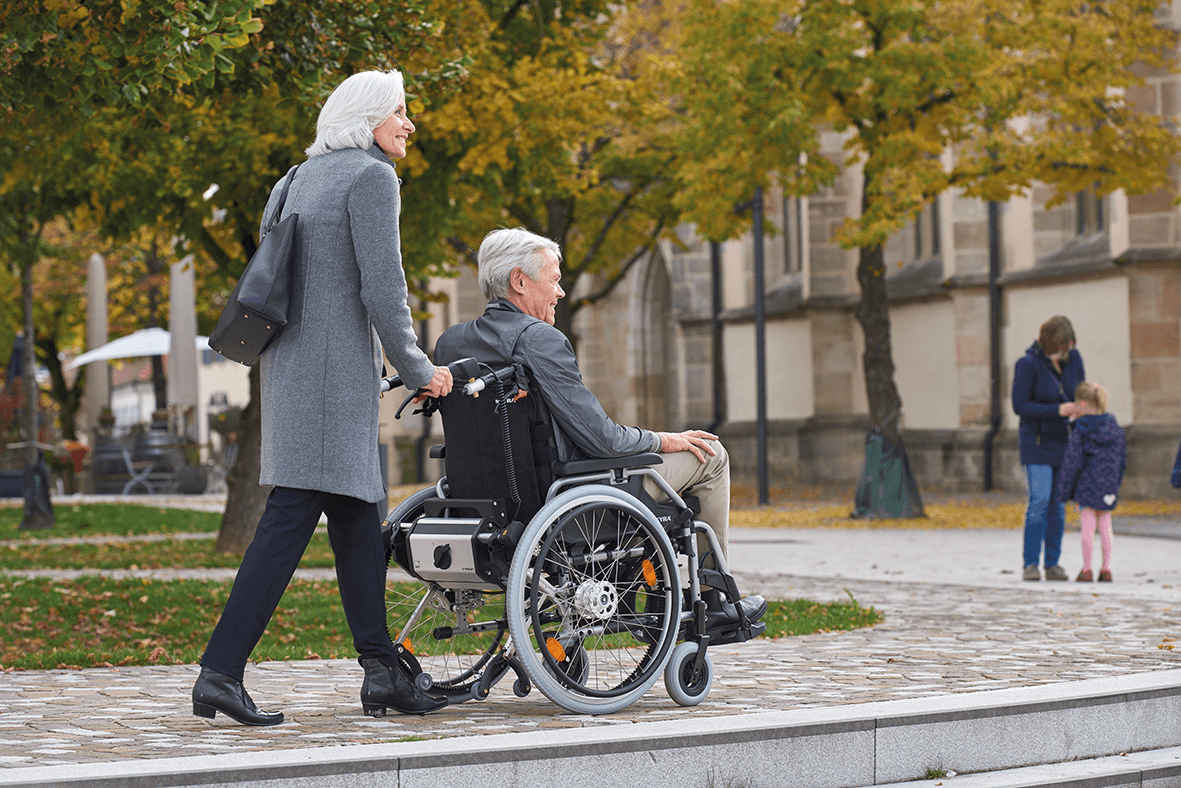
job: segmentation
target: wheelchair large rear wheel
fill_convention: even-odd
[[[503,593],[471,590],[450,590],[428,585],[398,572],[387,577],[386,596],[388,629],[399,655],[420,688],[446,697],[454,703],[473,698],[473,690],[489,668],[501,671],[507,669],[500,660],[493,659],[505,645],[507,628]],[[415,493],[390,512],[386,520],[392,526],[415,519],[422,514],[423,502],[437,494],[433,487]],[[391,550],[386,559],[391,566],[396,566]]]
[[[529,523],[516,547],[510,569],[506,603],[509,630],[519,662],[532,682],[553,702],[575,713],[600,714],[618,711],[641,697],[661,675],[676,640],[679,627],[680,583],[674,550],[667,534],[651,512],[630,494],[605,485],[587,485],[567,490],[548,502]]]

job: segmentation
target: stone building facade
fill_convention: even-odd
[[[1028,195],[997,206],[995,227],[987,204],[951,191],[940,196],[886,245],[893,357],[903,406],[903,435],[920,485],[951,490],[982,490],[989,443],[994,487],[1024,489],[1009,391],[1014,366],[1048,317],[1064,313],[1074,325],[1088,378],[1107,387],[1111,411],[1128,433],[1129,465],[1123,491],[1126,497],[1172,495],[1168,480],[1181,435],[1181,220],[1175,188],[1148,195],[1081,194],[1052,209],[1045,206],[1052,191],[1039,185]],[[724,437],[738,478],[753,483],[757,469],[753,237],[711,246],[684,226],[605,299],[579,313],[574,324],[584,378],[616,421],[659,429],[711,428]],[[769,476],[772,486],[803,482],[855,482],[862,469],[869,420],[862,366],[863,336],[853,312],[858,299],[857,252],[836,245],[834,230],[860,210],[860,171],[845,167],[832,186],[802,199],[767,193],[764,213],[766,392]],[[426,327],[427,341],[453,322],[475,317],[482,309],[473,271],[438,285],[452,296]],[[1129,98],[1141,107],[1171,118],[1178,112],[1178,75],[1154,72]],[[999,242],[998,309],[990,307],[990,239],[995,232]],[[825,154],[841,162],[843,137],[831,133],[823,140]],[[991,371],[995,353],[999,364],[999,409],[994,409]],[[414,434],[418,426],[390,422],[389,436]],[[1178,163],[1161,162],[1179,182]]]

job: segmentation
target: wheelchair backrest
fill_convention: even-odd
[[[438,404],[442,416],[446,447],[444,461],[451,499],[504,499],[511,518],[527,523],[541,507],[553,478],[550,464],[556,457],[552,448],[552,431],[535,392],[521,393],[514,399],[503,399],[495,384],[476,397],[464,395],[458,386]],[[504,394],[510,394],[518,388],[513,380],[504,383]]]

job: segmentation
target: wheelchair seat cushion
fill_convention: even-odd
[[[663,460],[657,453],[644,453],[620,457],[608,458],[590,458],[554,463],[553,468],[554,474],[559,477],[563,477],[595,473],[599,473],[603,471],[662,464]]]

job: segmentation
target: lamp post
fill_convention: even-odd
[[[763,191],[761,186],[756,187],[752,203],[754,243],[754,301],[756,364],[756,447],[758,467],[758,496],[760,505],[766,505],[769,501],[767,455],[766,373],[764,293],[764,239],[763,216]]]

